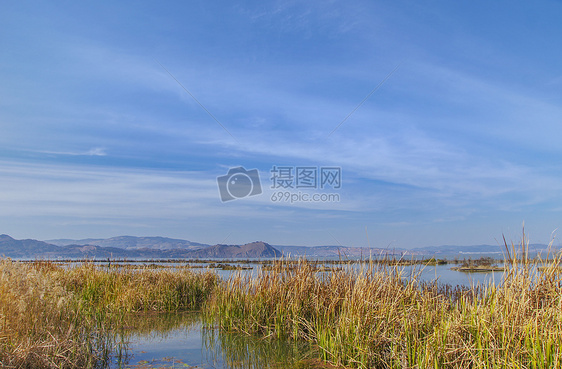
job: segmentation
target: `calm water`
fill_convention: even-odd
[[[419,281],[430,282],[437,280],[439,283],[455,285],[471,286],[478,283],[485,284],[492,282],[496,284],[500,282],[502,278],[503,272],[477,273],[466,273],[450,270],[450,268],[456,266],[455,264],[446,264],[448,265],[424,266],[419,265],[413,266],[398,267],[405,279],[415,275]],[[248,265],[254,269],[238,271],[243,275],[250,275],[255,276],[260,272],[261,265]],[[219,270],[214,271],[225,280],[237,271]],[[350,265],[332,265],[336,267],[351,268],[357,270],[361,270],[361,264],[352,264]]]
[[[221,332],[217,329],[203,327],[198,315],[191,314],[154,314],[134,317],[141,324],[140,333],[137,327],[131,326],[129,332],[124,332],[124,343],[127,348],[114,358],[110,368],[214,368],[219,369],[226,368],[239,369],[293,368],[300,361],[310,357],[313,351],[308,343],[294,343],[277,340],[266,340],[239,334]],[[143,327],[152,327],[143,331]]]
[[[265,340],[244,335],[222,332],[212,328],[205,328],[196,314],[156,314],[131,317],[131,321],[126,323],[126,327],[122,330],[125,350],[121,351],[121,356],[114,358],[111,368],[206,368],[227,369],[290,368],[312,356],[312,348],[306,343],[295,344],[276,340]],[[406,279],[414,276],[420,281],[430,282],[436,280],[441,283],[468,286],[478,284],[497,283],[501,281],[503,272],[485,273],[464,273],[450,270],[453,264],[421,267],[417,266],[401,267],[402,274]],[[261,266],[253,264],[254,269],[239,271],[243,274],[257,275]],[[217,274],[226,279],[237,271],[216,270]],[[362,268],[358,263],[351,268]]]
[[[450,268],[456,266],[455,264],[445,264],[447,265],[427,266],[424,267],[419,265],[413,266],[400,267],[405,278],[407,278],[414,274],[421,281],[430,282],[436,280],[441,283],[455,285],[471,286],[477,283],[486,284],[491,281],[497,284],[501,281],[503,272],[477,273],[466,273],[450,270]],[[189,265],[197,267],[193,271],[205,271],[210,269],[223,279],[227,279],[234,273],[239,273],[243,276],[249,275],[252,276],[257,276],[262,266],[261,264],[245,264],[231,263],[232,266],[249,268],[250,269],[237,271],[208,268],[209,264],[205,263],[190,263],[157,263],[157,266],[174,268]],[[327,267],[338,267],[351,268],[359,270],[362,264],[333,265],[327,265]],[[63,265],[70,268],[82,265],[82,262],[72,262],[63,264]],[[126,266],[135,265],[145,265],[146,263],[138,262],[140,263],[127,263]],[[103,267],[108,264],[100,263],[99,266]],[[228,262],[223,262],[223,264],[228,264]],[[497,265],[503,265],[501,262]]]

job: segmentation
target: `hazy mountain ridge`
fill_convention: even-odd
[[[267,243],[260,241],[255,242],[239,246],[237,245],[224,245],[220,244],[197,250],[191,252],[192,257],[203,258],[215,258],[219,257],[236,258],[259,258],[263,257],[268,258],[283,256],[281,252]]]
[[[435,246],[421,247],[410,250],[422,254],[433,254],[437,255],[442,254],[446,254],[450,255],[455,254],[490,254],[492,255],[497,254],[502,255],[506,253],[505,245],[483,245],[461,246],[449,245]],[[550,250],[547,244],[528,244],[528,251],[533,253],[540,252],[546,252]],[[517,253],[521,252],[521,248],[520,243],[514,246]],[[552,247],[552,251],[557,251],[558,247]],[[512,245],[509,245],[509,251],[512,252]]]
[[[106,239],[85,239],[79,240],[65,239],[47,240],[46,242],[59,246],[80,245],[92,245],[104,247],[110,247],[131,250],[135,250],[147,248],[151,249],[166,250],[182,249],[193,250],[211,246],[209,245],[181,239],[176,239],[164,237],[146,237],[124,236],[118,236]]]
[[[274,245],[274,247],[283,252],[284,256],[307,257],[328,257],[332,258],[337,257],[345,258],[352,257],[354,258],[359,257],[369,258],[370,256],[375,257],[383,255],[400,255],[407,250],[390,250],[379,248],[366,248],[358,247],[336,246],[290,246]]]
[[[81,240],[61,239],[46,241],[41,241],[30,239],[16,240],[7,235],[0,235],[0,257],[25,258],[29,259],[38,258],[83,258],[88,257],[109,258],[193,258],[268,258],[282,256],[320,258],[363,258],[387,256],[398,256],[402,257],[415,256],[429,256],[451,257],[465,255],[470,258],[473,254],[488,255],[494,257],[501,257],[505,252],[504,246],[488,245],[458,246],[450,245],[421,247],[410,249],[392,249],[337,246],[284,246],[280,245],[272,246],[262,241],[254,242],[243,245],[209,245],[185,240],[162,237],[147,237],[121,236],[104,239],[85,239]],[[529,253],[548,252],[548,245],[540,244],[530,244]]]
[[[281,256],[280,252],[265,242],[255,242],[243,245],[219,245],[211,246],[183,240],[177,240],[160,237],[142,237],[124,236],[111,238],[109,242],[101,242],[102,240],[93,239],[100,244],[118,245],[122,247],[116,247],[87,244],[67,244],[68,239],[56,240],[63,246],[59,246],[47,242],[27,239],[23,240],[17,240],[7,235],[0,235],[0,256],[24,259],[45,258],[83,258],[88,257],[109,258],[161,258],[165,259],[172,258],[265,258]],[[171,245],[181,246],[173,249]]]
[[[17,257],[21,258],[26,257],[30,258],[35,256],[37,250],[41,250],[41,252],[55,252],[59,250],[58,246],[41,241],[31,239],[15,240],[9,236],[4,234],[0,236],[0,256]]]

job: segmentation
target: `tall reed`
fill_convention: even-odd
[[[294,265],[288,265],[289,261],[278,261],[273,270],[263,271],[255,278],[236,275],[218,289],[204,309],[205,318],[210,322],[216,322],[224,329],[265,336],[308,340],[320,348],[324,360],[340,365],[361,368],[555,368],[562,367],[562,279],[558,269],[561,260],[557,257],[542,273],[526,259],[524,264],[513,263],[506,271],[503,282],[497,286],[493,284],[466,289],[452,289],[442,285],[419,283],[414,276],[408,279],[401,275],[401,269],[374,265],[366,270],[347,268],[343,271],[335,270],[329,273],[317,273],[305,260],[300,260]]]
[[[10,368],[62,368],[93,367],[107,360],[110,348],[108,337],[97,327],[97,323],[93,318],[84,316],[75,307],[72,294],[43,270],[39,270],[31,266],[7,260],[0,260],[0,366]]]
[[[362,368],[562,368],[562,279],[560,255],[548,258],[548,262],[532,261],[527,256],[528,244],[523,237],[520,255],[506,244],[507,260],[502,283],[462,289],[433,283],[419,283],[416,273],[405,277],[402,267],[371,262],[362,268],[355,267],[320,269],[305,260],[278,260],[254,277],[238,273],[224,283],[213,272],[195,273],[182,268],[172,269],[101,267],[86,263],[74,268],[63,268],[48,262],[29,264],[0,260],[0,366],[24,368],[67,368],[102,367],[107,364],[115,344],[115,333],[127,324],[128,312],[202,310],[205,320],[226,330],[274,338],[304,341],[313,344],[321,359],[336,365]]]
[[[85,263],[75,268],[69,269],[60,269],[52,275],[63,286],[72,293],[84,304],[84,308],[100,309],[106,312],[117,312],[122,313],[144,311],[169,311],[198,310],[220,280],[213,272],[197,273],[185,268],[171,269],[156,269],[148,267],[143,267],[135,269],[111,268],[105,268],[89,263]]]
[[[129,319],[128,312],[151,311],[183,311],[199,309],[218,283],[218,277],[213,272],[195,273],[185,269],[174,270],[145,268],[134,269],[105,268],[86,263],[74,268],[64,268],[49,262],[21,263],[0,258],[0,367],[35,368],[86,368],[105,367],[119,342],[117,335]]]

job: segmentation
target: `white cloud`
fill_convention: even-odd
[[[0,166],[0,175],[3,179],[0,183],[0,211],[1,215],[20,216],[63,216],[83,218],[156,218],[160,217],[189,216],[195,212],[201,215],[209,212],[205,209],[212,209],[211,203],[218,197],[215,182],[210,179],[206,179],[196,172],[170,172],[150,170],[138,170],[119,168],[89,168],[67,165],[48,165],[2,162]]]
[[[80,156],[105,156],[107,155],[106,150],[105,148],[99,147],[95,147],[85,151],[78,151],[74,152],[70,151],[62,151],[34,150],[25,150],[28,151],[53,155],[57,155]]]

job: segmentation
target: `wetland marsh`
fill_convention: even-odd
[[[559,272],[560,259],[547,262],[531,261],[505,263],[503,272],[469,274],[450,270],[451,265],[389,265],[385,263],[327,263],[321,268],[311,261],[282,259],[266,263],[242,264],[243,267],[208,268],[201,265],[124,263],[82,263],[64,264],[42,261],[26,263],[5,259],[0,262],[0,362],[6,367],[93,368],[152,367],[245,368],[345,368],[473,368],[506,367],[553,368],[562,365],[562,278]]]

